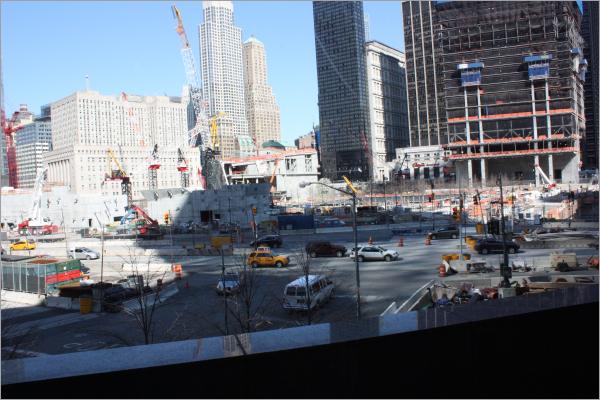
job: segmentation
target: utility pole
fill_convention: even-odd
[[[222,272],[221,279],[223,291],[224,304],[225,312],[224,316],[225,330],[225,334],[227,337],[228,333],[228,304],[226,287],[225,276],[225,264],[224,253],[222,245],[221,245],[220,249],[222,265]]]
[[[435,221],[434,202],[434,184],[432,179],[430,179],[431,195],[431,203],[432,223],[432,231],[435,231]]]
[[[501,275],[504,279],[500,286],[505,287],[510,287],[510,283],[509,279],[512,275],[510,270],[509,263],[508,254],[506,244],[505,226],[504,213],[503,194],[502,179],[500,174],[498,177],[498,183],[500,191],[501,230],[502,235],[503,249],[503,263],[500,267]]]
[[[359,265],[358,256],[358,249],[357,230],[356,207],[356,193],[351,189],[352,194],[353,214],[353,228],[355,259],[355,268],[357,299],[357,319],[361,319],[360,291]]]

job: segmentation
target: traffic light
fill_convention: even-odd
[[[473,198],[473,204],[475,205],[479,205],[479,200],[477,195],[474,195]]]
[[[255,215],[257,214],[257,209],[256,207],[252,207],[252,214]]]
[[[170,224],[170,216],[169,212],[165,212],[163,216],[164,222],[166,225]]]

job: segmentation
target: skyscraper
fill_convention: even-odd
[[[370,125],[371,142],[373,146],[371,153],[373,169],[372,179],[379,181],[388,177],[389,168],[385,164],[393,159],[396,148],[408,146],[408,128],[407,101],[405,77],[405,58],[403,53],[382,43],[375,41],[368,41],[366,45],[367,72],[369,93]]]
[[[584,91],[586,123],[586,132],[583,147],[584,151],[582,156],[583,166],[587,169],[597,169],[599,165],[598,154],[599,139],[600,133],[599,116],[600,98],[599,85],[600,81],[599,74],[600,63],[599,56],[599,3],[596,1],[583,1],[582,36],[584,40],[584,55],[588,63],[588,72],[586,80],[584,84]]]
[[[448,142],[446,131],[446,116],[442,74],[438,67],[441,57],[441,50],[439,46],[437,17],[435,3],[431,1],[404,1],[402,5],[405,41],[407,96],[411,100],[409,104],[410,147],[440,145]]]
[[[271,88],[268,84],[267,79],[267,68],[265,50],[263,43],[252,37],[243,44],[244,75],[246,104],[246,114],[248,122],[250,136],[254,138],[255,145],[259,147],[265,142],[269,140],[280,141],[281,137],[280,126],[280,112]]]
[[[222,158],[254,154],[252,142],[248,135],[248,127],[245,102],[242,53],[242,33],[240,28],[234,26],[233,11],[233,5],[231,1],[203,1],[204,22],[199,26],[201,67],[204,97],[208,103],[210,116],[216,116],[224,112],[218,122],[218,134]]]
[[[362,1],[314,1],[313,5],[318,85],[319,91],[318,95],[321,143],[322,175],[328,178],[338,180],[343,175],[349,175],[352,179],[369,180],[371,168],[367,154],[371,148],[369,129],[369,117],[365,46],[365,33]]]
[[[19,188],[33,188],[38,171],[43,167],[43,155],[51,150],[52,144],[50,107],[45,105],[42,109],[42,115],[36,118],[33,118],[32,122],[25,125],[15,134],[17,169]]]

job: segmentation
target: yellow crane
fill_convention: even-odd
[[[219,112],[219,113],[215,115],[210,118],[210,130],[212,145],[213,151],[214,149],[215,154],[219,154],[220,141],[219,143],[217,121],[222,118],[226,117],[228,115],[224,112]]]
[[[108,148],[107,152],[108,154],[108,168],[110,175],[106,173],[106,180],[120,180],[121,184],[122,194],[125,194],[127,197],[127,207],[130,207],[132,204],[132,198],[131,183],[130,178],[127,174],[123,169],[117,158],[111,148]],[[117,169],[112,169],[112,165],[111,161],[115,163]]]

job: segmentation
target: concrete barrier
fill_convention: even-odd
[[[44,294],[35,294],[31,293],[19,292],[7,290],[1,290],[1,296],[3,301],[7,301],[25,304],[34,305],[43,305],[46,297]]]
[[[172,296],[178,293],[178,289],[176,284],[170,284],[160,291],[158,299],[156,301],[156,305],[158,306],[166,300]],[[123,308],[131,312],[136,312],[141,310],[140,299],[134,298],[123,303]],[[155,301],[155,296],[157,296],[153,293],[145,296],[145,304],[150,307]]]
[[[47,296],[45,304],[47,307],[64,309],[68,310],[73,309],[79,309],[79,303],[78,299],[74,299],[67,297],[51,296]]]
[[[129,273],[135,273],[142,274],[148,272],[158,272],[160,273],[171,272],[171,268],[172,264],[168,263],[136,263],[138,264],[132,263],[124,263],[122,266],[122,271]]]
[[[188,254],[188,250],[184,248],[167,248],[163,249],[147,249],[144,251],[144,255],[148,256],[169,255],[186,255]]]

